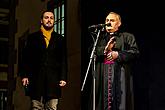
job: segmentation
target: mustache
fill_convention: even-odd
[[[48,23],[52,24],[54,24],[49,21],[45,24],[50,24]]]

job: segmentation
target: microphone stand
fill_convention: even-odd
[[[86,81],[86,80],[88,73],[93,59],[93,72],[92,70],[93,74],[93,110],[95,110],[95,79],[96,81],[95,76],[95,69],[96,71],[95,67],[96,55],[93,53],[95,53],[95,49],[97,44],[100,33],[100,29],[99,28],[97,35],[97,37],[94,43],[90,58],[90,59],[86,73],[83,84],[81,90],[82,92]]]

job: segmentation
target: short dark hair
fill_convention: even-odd
[[[43,19],[43,16],[45,12],[52,12],[54,15],[54,10],[44,10],[41,15],[41,19]]]

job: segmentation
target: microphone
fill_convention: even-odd
[[[102,24],[92,25],[88,27],[88,29],[95,28],[102,28],[106,26],[111,26],[111,24],[109,23],[107,24]]]

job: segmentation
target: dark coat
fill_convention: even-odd
[[[41,31],[39,31],[29,35],[25,43],[25,45],[22,51],[22,57],[20,66],[19,71],[21,78],[29,78],[29,94],[32,98],[36,98],[42,95],[42,96],[53,97],[57,98],[61,97],[61,88],[59,85],[59,81],[62,80],[66,81],[67,65],[66,55],[67,53],[66,47],[66,43],[63,36],[60,35],[55,32],[52,32],[50,41],[48,46],[46,49],[46,43],[44,39],[44,37]]]

